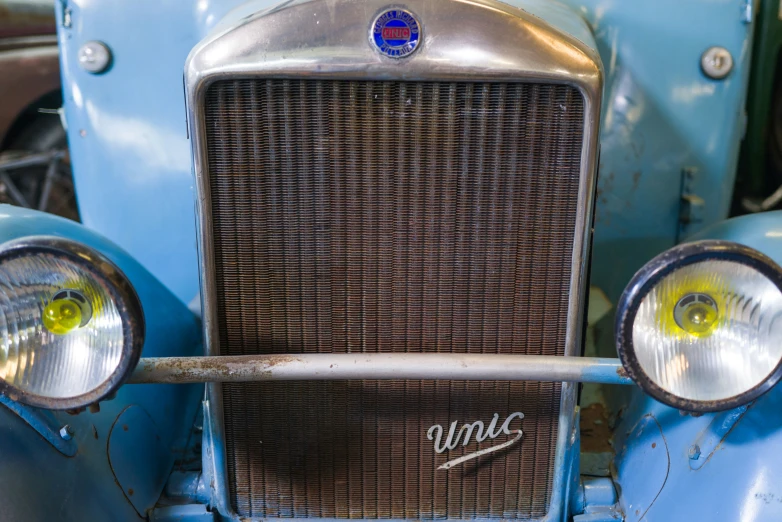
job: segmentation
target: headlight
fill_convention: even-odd
[[[688,411],[718,411],[739,406],[761,395],[778,381],[782,372],[782,269],[765,256],[747,247],[725,241],[700,241],[675,247],[652,260],[636,274],[620,299],[616,336],[619,355],[627,372],[646,392],[666,404]]]
[[[138,297],[124,274],[104,256],[75,241],[49,237],[29,237],[0,245],[0,391],[19,401],[35,406],[53,409],[76,409],[96,402],[115,391],[136,365],[140,356],[144,335],[143,315]]]

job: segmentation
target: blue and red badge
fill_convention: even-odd
[[[389,9],[382,12],[375,20],[372,26],[370,37],[371,41],[379,52],[389,57],[396,58],[403,58],[409,56],[419,47],[421,35],[420,24],[413,14],[403,9]]]

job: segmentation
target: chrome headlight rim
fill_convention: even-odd
[[[80,410],[89,405],[94,404],[111,395],[127,380],[140,359],[145,337],[145,324],[142,306],[136,291],[125,274],[107,257],[91,247],[72,239],[52,236],[29,236],[0,243],[0,265],[10,260],[42,254],[47,254],[66,259],[78,266],[98,281],[113,301],[119,313],[122,323],[123,347],[119,363],[108,379],[89,392],[76,396],[64,398],[47,397],[23,390],[0,378],[0,394],[30,406],[53,410]]]
[[[636,354],[633,342],[633,327],[641,302],[664,278],[681,268],[702,262],[716,260],[733,262],[752,268],[764,276],[782,292],[782,268],[769,258],[756,250],[738,243],[722,240],[701,240],[675,246],[654,258],[636,273],[621,296],[617,308],[615,336],[617,352],[625,370],[631,379],[653,398],[669,406],[685,411],[704,413],[728,410],[747,404],[764,394],[782,379],[782,358],[763,381],[744,392],[725,399],[715,400],[694,400],[680,397],[667,391],[651,380],[641,366]]]

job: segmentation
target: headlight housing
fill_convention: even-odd
[[[128,279],[114,264],[101,254],[75,241],[51,237],[36,236],[16,240],[0,245],[0,392],[29,405],[52,409],[76,409],[95,403],[114,392],[126,379],[139,360],[144,338],[144,322],[140,301]]]
[[[620,299],[616,328],[617,350],[627,372],[646,392],[663,403],[688,411],[718,411],[736,407],[755,399],[777,383],[782,375],[782,269],[767,257],[748,247],[725,241],[699,241],[674,247],[649,262],[633,278]]]

